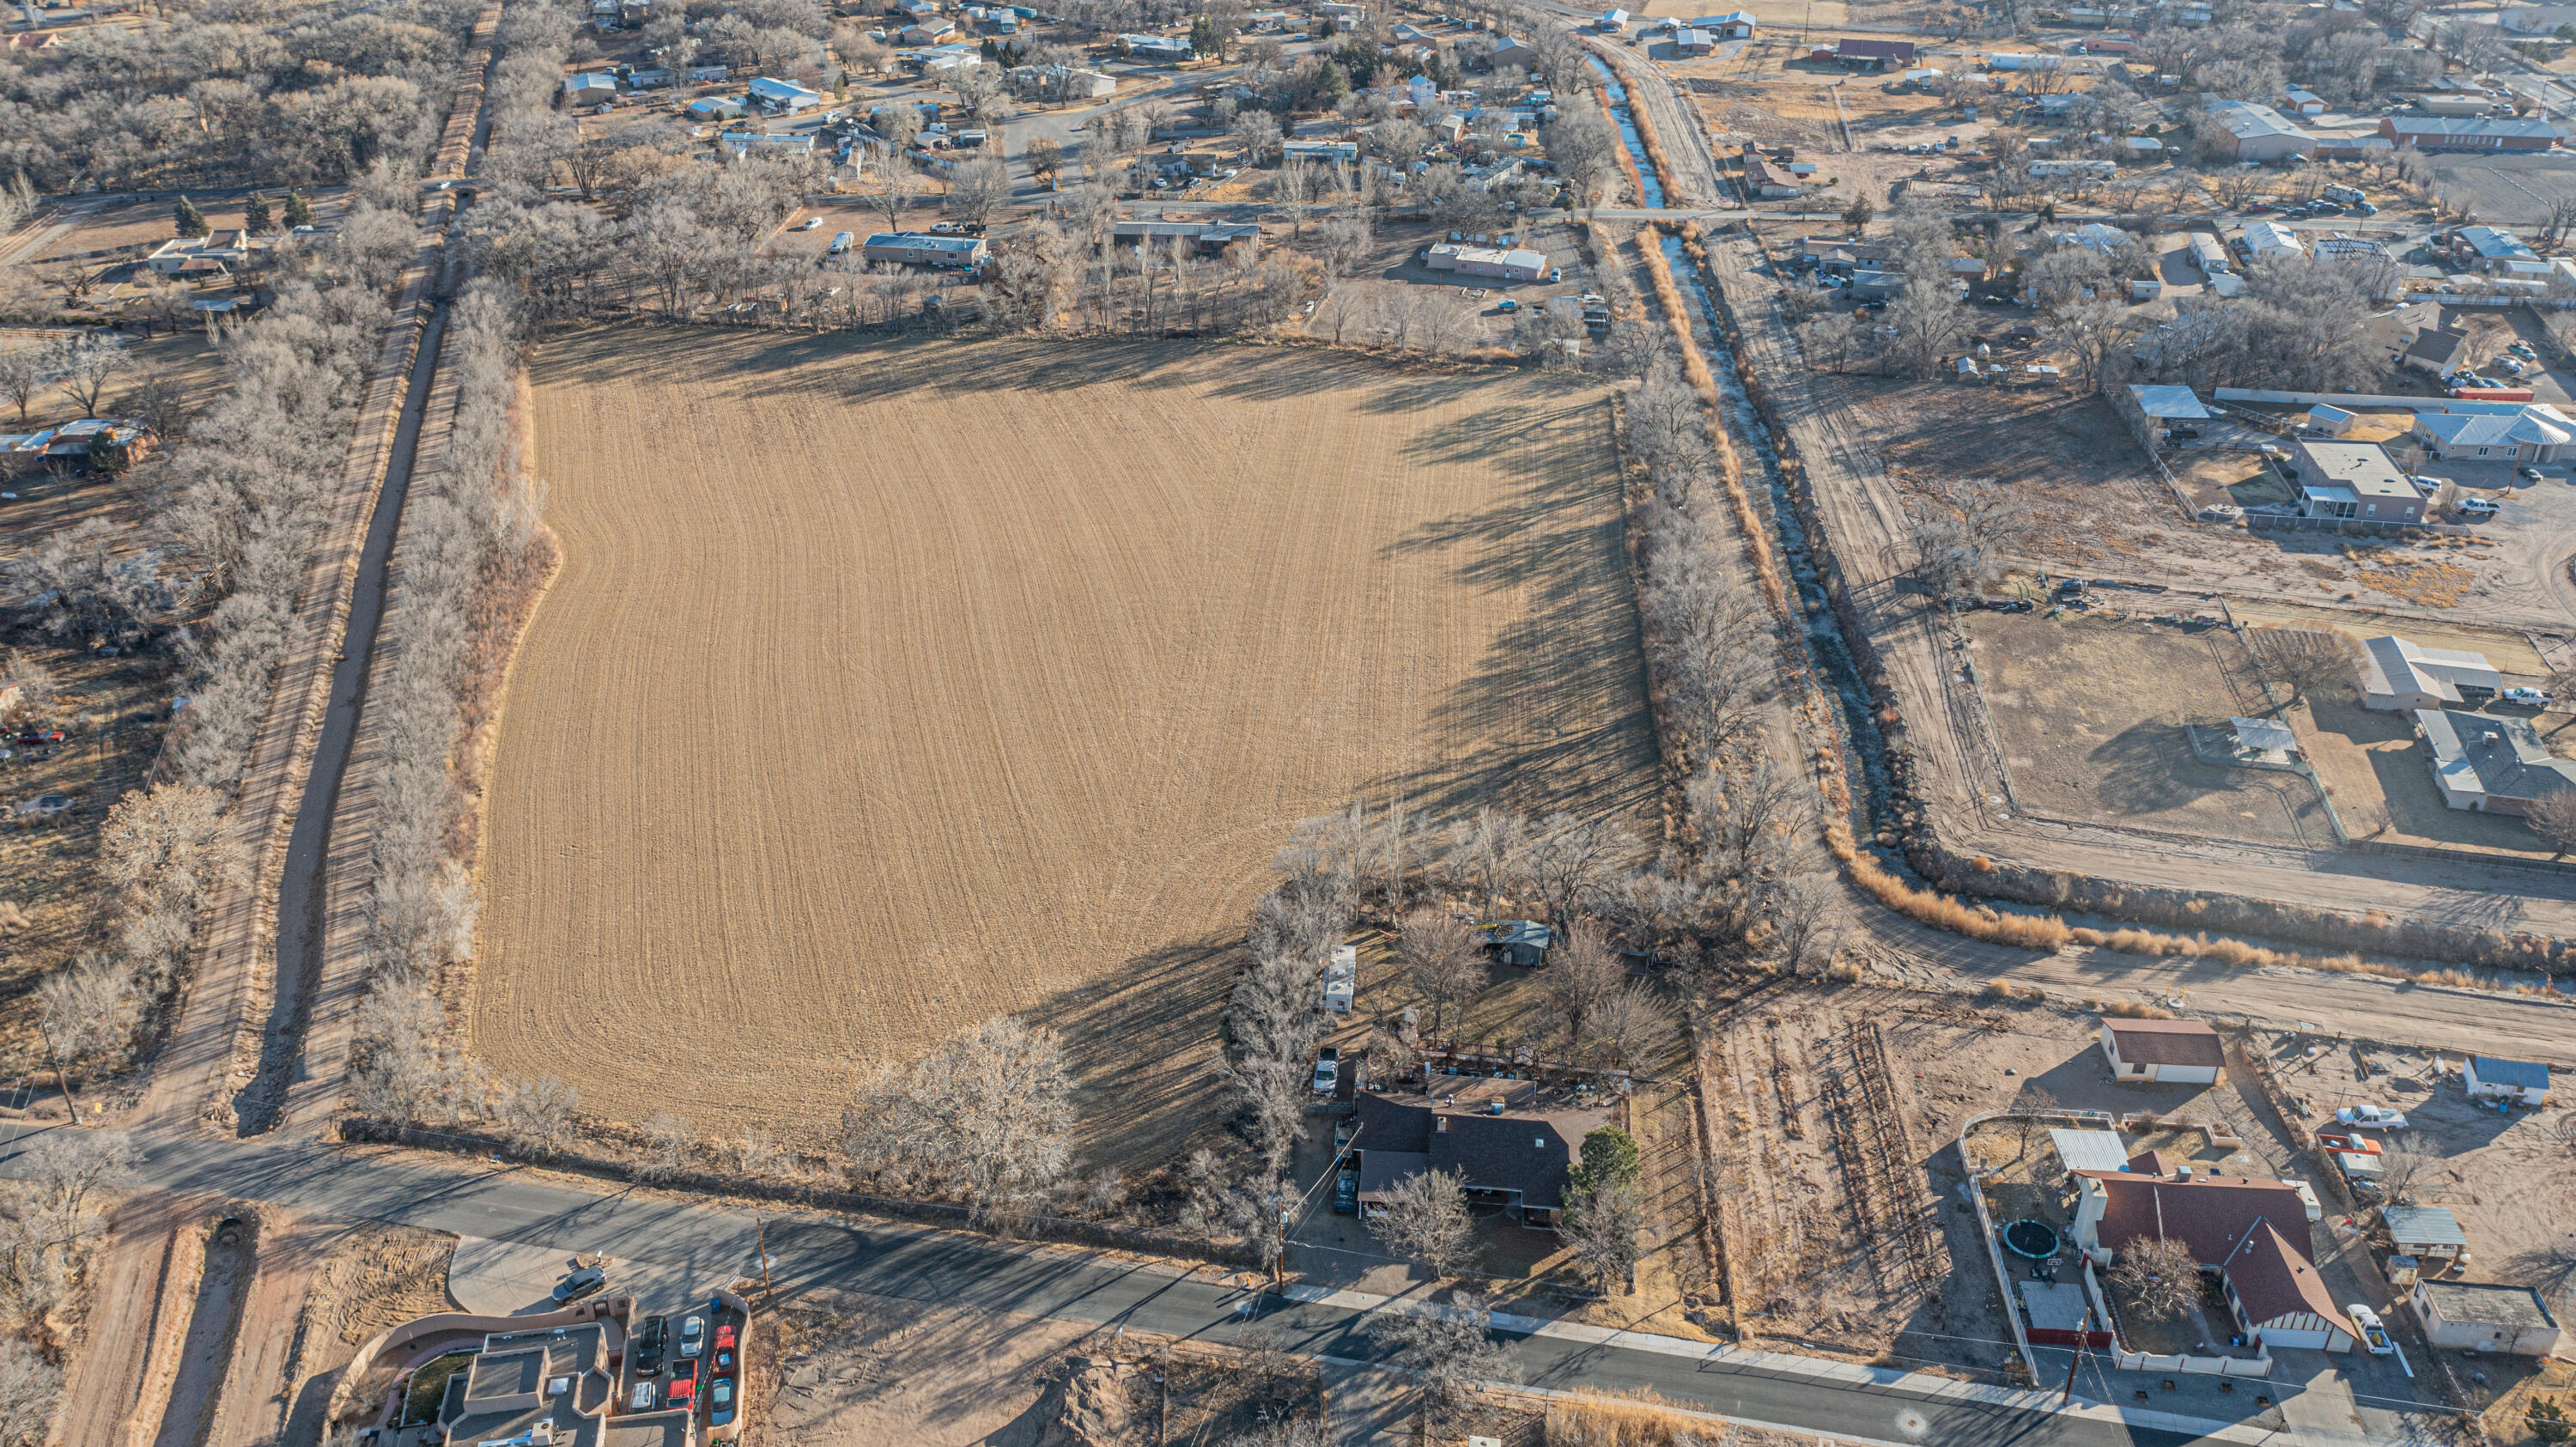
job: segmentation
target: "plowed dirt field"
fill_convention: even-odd
[[[506,1077],[555,1073],[582,1088],[584,1113],[639,1123],[668,1108],[708,1136],[754,1124],[811,1139],[828,1130],[857,1071],[1005,1010],[1064,1031],[1084,1085],[1091,1157],[1145,1165],[1207,1119],[1221,1093],[1206,1073],[1243,918],[1292,822],[1364,799],[1438,816],[1497,806],[1632,814],[1649,806],[1654,772],[1603,393],[1587,382],[1498,372],[1444,377],[1318,353],[1167,344],[1075,348],[601,329],[548,343],[535,368],[539,461],[566,561],[512,665],[490,799],[472,1047]]]

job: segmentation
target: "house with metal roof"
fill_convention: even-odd
[[[2395,1253],[2424,1261],[2446,1262],[2467,1252],[2469,1242],[2453,1211],[2441,1206],[2391,1205],[2382,1209],[2381,1221]]]
[[[2431,455],[2443,459],[2490,459],[2526,463],[2559,461],[2576,438],[2576,423],[2545,404],[2531,404],[2513,412],[2498,414],[2423,413],[2417,416],[2411,433]]]
[[[2424,150],[2547,151],[2558,144],[2559,136],[2553,123],[2544,119],[2501,118],[2410,114],[2382,118],[2379,133],[2394,145]]]
[[[618,84],[614,75],[590,73],[570,76],[562,82],[562,93],[567,103],[574,105],[588,105],[614,101],[618,90]]]
[[[2240,232],[2240,241],[2249,262],[2257,263],[2281,257],[2302,257],[2308,254],[2306,245],[2295,232],[2276,222],[2260,219],[2245,223]]]
[[[2206,111],[2224,132],[2226,139],[2216,142],[2216,149],[2230,159],[2242,162],[2271,162],[2307,154],[2316,145],[2316,138],[2269,106],[2243,101],[2224,101],[2208,104]]]
[[[2473,1099],[2509,1100],[2536,1107],[2546,1102],[2550,1084],[2549,1068],[2545,1064],[2471,1055],[2464,1065],[2463,1076],[2466,1093]]]
[[[2411,711],[2464,702],[2463,688],[2486,695],[2502,688],[2501,675],[2481,653],[2423,648],[2394,634],[2365,639],[2362,649],[2361,701],[2364,707],[2386,711]]]
[[[1908,68],[1914,64],[1918,47],[1913,41],[1844,38],[1838,41],[1831,53],[1831,58],[1846,65],[1872,71]]]
[[[2576,784],[2576,762],[2553,756],[2530,723],[2522,719],[2448,709],[2425,708],[2414,711],[2417,731],[2429,747],[2435,784],[2449,808],[2522,816],[2543,799]]]
[[[2458,234],[2458,244],[2475,254],[2477,270],[2498,275],[2515,263],[2538,263],[2538,258],[2528,245],[2507,231],[2495,227],[2482,225],[2463,228]]]
[[[817,92],[776,78],[760,77],[751,81],[747,87],[747,97],[753,103],[778,114],[794,114],[821,105],[821,95]]]
[[[989,247],[983,237],[936,235],[917,233],[876,233],[866,237],[862,251],[863,259],[870,262],[890,262],[946,268],[965,268],[981,264],[989,254]]]

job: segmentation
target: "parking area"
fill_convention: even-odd
[[[668,1297],[640,1303],[619,1400],[627,1412],[688,1407],[700,1425],[725,1436],[739,1425],[744,1342],[749,1322],[744,1313],[717,1296],[686,1305],[670,1306]]]

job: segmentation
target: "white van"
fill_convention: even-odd
[[[837,232],[827,248],[827,255],[836,256],[844,254],[850,250],[855,240],[854,233],[847,231]]]

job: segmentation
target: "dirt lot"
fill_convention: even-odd
[[[1415,346],[1437,336],[1447,350],[1464,351],[1512,344],[1514,316],[1499,309],[1507,298],[1520,308],[1600,289],[1597,274],[1588,263],[1571,224],[1545,221],[1515,231],[1516,244],[1541,251],[1562,275],[1558,282],[1505,283],[1497,279],[1430,271],[1419,254],[1446,235],[1429,224],[1390,224],[1380,227],[1369,253],[1321,304],[1304,329],[1317,339],[1356,342],[1389,336],[1391,306],[1420,307],[1409,334]],[[1290,228],[1272,227],[1269,245],[1294,245]]]
[[[2035,814],[2209,836],[2331,847],[2334,841],[2311,784],[2294,776],[2204,763],[2194,757],[2182,729],[2185,722],[2225,730],[2229,717],[2268,715],[2251,657],[2235,634],[2223,628],[2196,630],[2079,618],[1979,613],[1968,618],[1974,666],[1999,737],[2017,803]]]
[[[1306,1359],[1265,1364],[1241,1351],[1043,1318],[965,1314],[918,1303],[857,1294],[817,1293],[776,1315],[778,1375],[747,1387],[745,1447],[829,1447],[849,1443],[904,1442],[934,1447],[1035,1447],[1042,1441],[1095,1443],[1222,1442],[1253,1429],[1262,1386],[1299,1416],[1320,1413],[1314,1364]]]
[[[1205,1117],[1207,1063],[1241,921],[1292,821],[1365,797],[1406,796],[1419,816],[1497,803],[1526,810],[1644,808],[1655,779],[1598,391],[1514,373],[1396,370],[1313,352],[1144,345],[1080,351],[606,330],[551,343],[537,365],[539,449],[566,561],[514,664],[495,765],[473,1045],[503,1075],[561,1074],[600,1116],[635,1121],[674,1108],[705,1135],[751,1123],[810,1136],[833,1123],[856,1070],[1004,1010],[1063,1031],[1089,1097],[1095,1158],[1158,1164]]]

